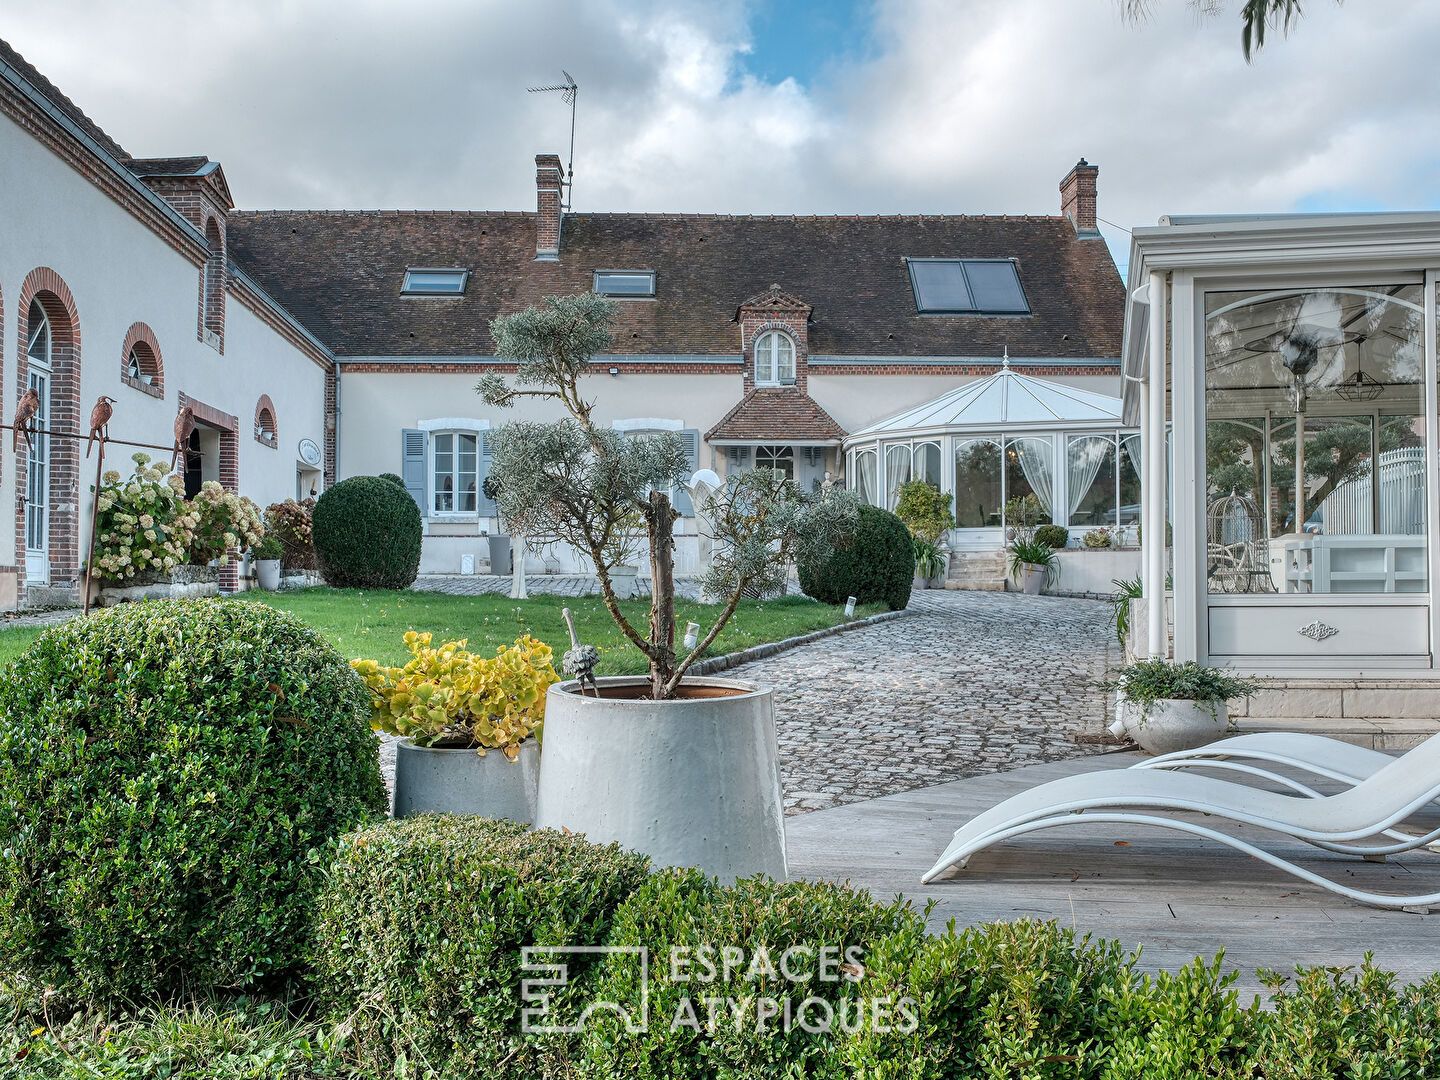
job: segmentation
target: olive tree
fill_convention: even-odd
[[[624,634],[649,660],[652,696],[659,701],[674,695],[686,670],[706,651],[746,594],[763,594],[781,587],[792,560],[821,558],[853,531],[859,505],[853,494],[835,489],[806,494],[777,470],[759,469],[731,477],[699,507],[716,550],[702,583],[707,595],[719,598],[718,618],[688,654],[678,657],[675,648],[674,510],[669,491],[690,479],[689,461],[679,434],[628,435],[596,424],[581,386],[593,356],[609,347],[616,304],[589,293],[551,298],[490,323],[498,356],[517,365],[513,381],[491,374],[475,388],[490,406],[509,407],[521,398],[537,398],[559,405],[565,416],[556,422],[517,421],[493,433],[491,485],[500,514],[517,531],[542,544],[568,543],[594,564],[607,610]],[[622,612],[611,581],[614,568],[634,562],[648,549],[653,599],[644,634]]]

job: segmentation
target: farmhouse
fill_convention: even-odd
[[[1139,510],[1119,407],[1124,289],[1096,224],[1098,168],[1082,160],[1060,181],[1060,213],[1046,216],[943,215],[795,217],[579,212],[566,209],[559,157],[537,156],[535,211],[237,211],[220,165],[204,156],[135,158],[6,44],[0,46],[0,394],[11,403],[36,387],[47,432],[79,433],[97,396],[115,398],[111,437],[168,446],[176,412],[189,404],[198,423],[186,451],[195,479],[215,479],[262,504],[308,494],[350,474],[399,473],[425,514],[424,573],[457,573],[502,526],[484,492],[491,430],[511,419],[543,416],[537,409],[487,410],[472,390],[482,373],[508,370],[493,354],[489,321],[547,296],[594,289],[620,304],[612,351],[597,358],[588,385],[601,421],[628,432],[680,431],[697,469],[780,468],[806,486],[840,481],[889,506],[900,482],[918,475],[956,493],[968,516],[957,543],[999,547],[1005,499],[1034,492],[1059,523],[1122,525]],[[69,438],[40,436],[0,455],[0,505],[14,507],[15,529],[0,529],[0,606],[32,605],[74,596],[86,544],[92,469]],[[1017,415],[1013,434],[1007,409],[971,412],[969,426],[879,425],[985,379],[999,380],[976,399],[996,403],[1017,385],[1037,399],[1085,402],[1082,414]],[[676,559],[680,573],[695,565],[695,518],[682,490]],[[584,570],[571,554],[559,552],[560,569]]]

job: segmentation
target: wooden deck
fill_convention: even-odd
[[[850,881],[884,900],[902,893],[921,906],[928,897],[937,900],[931,927],[938,932],[949,919],[967,925],[1032,916],[1143,948],[1140,965],[1147,970],[1175,970],[1199,955],[1210,958],[1223,949],[1226,968],[1238,968],[1242,993],[1264,993],[1254,971],[1261,967],[1288,972],[1297,965],[1356,966],[1370,950],[1379,965],[1411,983],[1440,969],[1440,916],[1374,909],[1343,899],[1224,845],[1169,830],[1125,825],[1081,824],[1036,833],[973,855],[968,868],[926,886],[919,881],[962,823],[1012,794],[1062,775],[1130,766],[1139,755],[1121,752],[983,776],[790,818],[787,822],[789,864],[793,877]],[[1440,891],[1440,855],[1422,850],[1375,864],[1334,854],[1210,817],[1206,826],[1232,829],[1253,842],[1321,873],[1371,891],[1412,894]],[[1440,826],[1440,810],[1422,819],[1430,828]]]

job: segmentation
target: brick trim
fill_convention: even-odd
[[[130,326],[121,348],[121,382],[149,396],[164,399],[164,374],[162,353],[156,335],[146,323],[137,321]],[[128,374],[130,352],[137,346],[142,346],[141,359],[146,360],[146,350],[153,368],[151,382],[147,383]]]
[[[229,491],[238,492],[239,470],[239,451],[238,418],[191,397],[182,391],[178,396],[178,410],[190,406],[197,421],[220,431],[220,441],[218,471],[219,483]],[[233,592],[239,587],[239,551],[230,550],[228,564],[219,568],[219,584],[223,590]]]
[[[332,364],[326,374],[324,390],[324,407],[322,439],[323,447],[321,489],[327,489],[336,482],[336,474],[338,451],[338,428],[339,368],[338,364]]]
[[[272,401],[268,394],[262,394],[256,405],[254,421],[254,437],[256,442],[272,450],[277,449],[279,444],[276,411]],[[268,439],[261,436],[262,418],[268,414],[270,434]]]
[[[30,302],[38,302],[48,317],[51,329],[50,431],[78,433],[80,429],[81,326],[78,309],[70,288],[55,270],[44,266],[33,269],[24,280],[18,297],[17,342],[27,341]],[[72,585],[79,579],[79,503],[80,499],[79,444],[76,439],[54,439],[49,442],[48,543],[51,588]],[[21,495],[27,490],[28,457],[17,452],[15,469],[16,499],[16,553],[26,551],[26,505]],[[28,356],[24,348],[16,348],[16,404],[28,385]],[[17,556],[19,590],[23,598],[27,585],[24,558]]]
[[[244,280],[226,271],[230,295],[241,303],[273,330],[318,366],[327,371],[333,369],[334,361],[278,314],[274,305],[249,288]]]
[[[225,303],[227,294],[228,260],[226,254],[226,233],[223,218],[216,214],[208,214],[202,227],[207,246],[207,258],[200,268],[199,283],[199,300],[197,318],[197,340],[204,341],[208,330],[218,337],[219,345],[218,352],[224,356],[225,324]]]

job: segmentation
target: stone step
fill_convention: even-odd
[[[952,590],[981,591],[1003,591],[1006,568],[1004,552],[996,550],[952,552],[945,587]]]
[[[1411,749],[1440,732],[1440,718],[1373,719],[1349,717],[1235,717],[1240,733],[1284,731],[1319,735],[1375,750],[1401,752]]]

